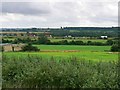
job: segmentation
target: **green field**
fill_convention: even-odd
[[[7,55],[7,57],[18,57],[16,58],[23,57],[27,57],[29,55],[33,56],[42,57],[49,59],[49,58],[54,57],[59,60],[59,59],[64,58],[75,57],[81,60],[81,59],[84,60],[100,61],[112,61],[110,60],[114,61],[118,60],[118,54],[116,53],[109,53],[108,51],[110,50],[110,46],[83,46],[67,45],[34,45],[36,46],[42,51],[40,52],[4,52],[3,55]],[[70,50],[76,50],[72,52]]]
[[[117,61],[118,59],[118,54],[111,54],[103,52],[28,52],[30,53],[26,52],[7,52],[2,54],[8,56],[6,57],[11,57],[16,58],[14,57],[18,58],[23,57],[28,57],[30,54],[30,56],[34,56],[46,58],[48,59],[52,57],[56,58],[58,60],[62,58],[76,57],[77,58],[81,60],[81,59],[84,60],[100,61],[106,61],[104,62],[109,61]]]
[[[86,51],[106,51],[110,50],[110,47],[112,46],[87,46],[73,45],[34,45],[37,46],[39,49],[44,50],[73,50]]]

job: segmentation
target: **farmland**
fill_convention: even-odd
[[[110,50],[110,46],[83,46],[67,45],[34,45],[37,46],[39,49],[40,47],[41,52],[7,52],[3,53],[3,55],[7,55],[7,57],[13,57],[13,56],[17,58],[18,57],[22,57],[20,56],[24,57],[28,56],[28,54],[32,56],[36,56],[40,57],[49,58],[54,57],[58,59],[59,60],[61,58],[78,57],[77,58],[85,60],[91,60],[89,59],[96,61],[112,61],[110,60],[114,61],[118,60],[118,54],[116,53],[109,53],[108,51]]]
[[[104,50],[110,50],[110,46],[105,46],[107,47],[101,46],[81,46],[57,45],[35,45],[41,49],[41,52],[3,52],[3,88],[118,88],[118,79],[117,68],[118,54],[116,53],[110,53]],[[78,49],[82,51],[73,52],[69,52],[69,51],[70,50],[79,50]],[[96,51],[93,50],[97,49],[96,50]],[[56,50],[58,51],[53,51]],[[68,51],[68,52],[64,52],[67,51]]]
[[[36,52],[3,52],[3,60],[2,64],[3,72],[3,88],[69,88],[118,88],[118,73],[117,75],[118,66],[117,68],[118,62],[118,53],[109,52],[111,46],[89,46],[69,45],[33,45],[38,47],[42,51]]]
[[[73,45],[34,45],[36,46],[42,50],[73,50],[86,51],[105,51],[106,49],[106,51],[110,50],[110,47],[112,46],[87,46]]]
[[[114,53],[116,54],[111,53],[113,54],[109,53],[99,52],[91,52],[93,53],[89,52],[38,52],[40,53],[36,52],[38,53],[34,52],[29,53],[27,52],[16,52],[18,53],[12,52],[7,52],[2,54],[5,55],[8,57],[16,57],[17,58],[22,57],[26,57],[30,55],[31,56],[43,57],[48,59],[52,57],[54,57],[58,60],[62,58],[74,57],[78,57],[76,58],[85,60],[100,61],[104,61],[102,62],[111,61],[117,61],[118,59],[118,54]]]
[[[73,33],[73,36],[69,38],[65,36],[70,34],[65,34],[69,31],[63,30],[50,30],[52,31],[44,35],[40,35],[36,33],[34,34],[36,35],[26,32],[25,32],[23,36],[16,35],[10,34],[7,37],[6,33],[2,38],[2,40],[3,38],[5,43],[10,43],[11,45],[15,44],[16,45],[20,45],[22,44],[27,46],[29,50],[32,49],[26,45],[30,45],[39,49],[41,50],[37,51],[12,51],[7,52],[3,50],[2,55],[3,83],[2,82],[3,88],[70,88],[118,88],[118,83],[119,85],[118,78],[119,80],[118,73],[118,52],[111,52],[111,49],[112,45],[117,43],[118,42],[114,40],[117,38],[112,36],[106,39],[102,39],[98,38],[105,32],[101,31],[99,32],[101,33],[94,32],[96,33],[93,38],[91,36],[93,32],[89,31],[83,32],[82,30],[82,34],[78,29],[79,35],[75,32],[77,31],[74,32],[74,30],[70,30],[71,36]],[[87,34],[85,33],[88,32],[89,37],[82,37]],[[50,37],[49,33],[52,33],[53,37]],[[107,32],[109,36],[110,36],[110,32]]]

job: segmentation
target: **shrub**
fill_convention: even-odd
[[[22,47],[22,51],[40,51],[40,49],[36,48],[38,47],[32,46],[33,45],[29,43],[29,44],[26,45]]]
[[[40,44],[49,44],[50,43],[50,39],[49,41],[48,38],[46,36],[42,35],[43,36],[39,36],[38,39],[37,43]]]
[[[120,51],[120,49],[119,45],[115,44],[113,46],[112,44],[111,50],[112,52],[116,52]]]
[[[113,43],[113,40],[107,40],[106,44],[109,45],[113,45],[114,41]]]
[[[68,45],[68,41],[67,40],[63,40],[58,42],[62,45]]]

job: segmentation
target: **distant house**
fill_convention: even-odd
[[[12,51],[18,51],[22,50],[22,46],[25,46],[21,44],[11,44],[5,43],[7,44],[0,44],[1,47],[3,47],[3,51],[7,52]]]
[[[103,39],[107,39],[109,37],[107,36],[102,36],[99,38]]]

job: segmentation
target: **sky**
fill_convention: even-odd
[[[0,21],[0,27],[5,28],[23,28],[28,27],[26,28],[35,27],[39,28],[42,27],[107,27],[118,26],[118,0],[77,0],[36,0],[30,0],[32,1],[26,0],[5,0],[0,3],[1,8]]]

